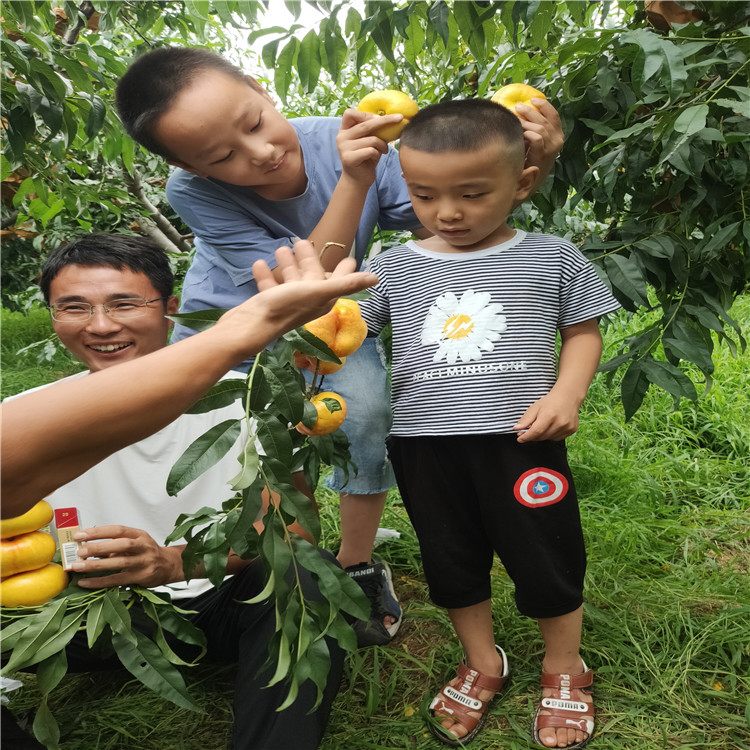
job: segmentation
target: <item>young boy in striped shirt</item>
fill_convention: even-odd
[[[592,673],[579,656],[585,552],[574,485],[566,459],[565,438],[577,431],[579,411],[602,354],[598,317],[620,307],[577,248],[561,238],[513,230],[506,222],[511,209],[530,194],[538,168],[524,168],[524,143],[520,121],[508,110],[487,100],[463,100],[430,105],[414,117],[401,136],[400,161],[415,213],[432,238],[410,242],[375,258],[370,267],[381,279],[361,308],[372,334],[393,323],[392,402],[395,421],[387,444],[403,500],[419,538],[425,574],[433,601],[446,609],[466,654],[455,676],[433,700],[431,730],[445,744],[459,746],[474,738],[484,723],[489,703],[508,678],[508,658],[494,640],[490,596],[490,571],[496,551],[514,583],[518,611],[537,620],[545,646],[542,676],[543,697],[532,724],[532,739],[544,747],[580,748],[591,739],[594,723]],[[557,363],[554,344],[559,329],[562,345]]]

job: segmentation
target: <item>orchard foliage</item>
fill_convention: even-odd
[[[716,338],[745,346],[743,337],[727,310],[748,279],[750,126],[750,2],[682,3],[692,22],[681,25],[651,14],[652,27],[641,2],[436,2],[307,3],[325,11],[318,30],[265,26],[262,2],[144,2],[72,3],[28,2],[3,4],[3,228],[20,236],[34,235],[37,249],[50,246],[76,231],[129,227],[154,236],[174,253],[190,249],[162,197],[167,165],[136,147],[123,133],[112,106],[113,87],[133,56],[160,44],[208,45],[234,59],[238,36],[262,45],[262,63],[273,72],[270,84],[288,115],[337,114],[373,88],[401,88],[423,105],[445,98],[492,95],[504,83],[524,81],[544,91],[561,114],[567,142],[552,176],[517,218],[531,229],[568,233],[600,268],[625,309],[644,321],[638,334],[623,340],[621,354],[603,367],[623,370],[622,398],[627,416],[635,412],[652,382],[678,398],[697,398],[696,384],[710,386]],[[300,2],[286,5],[299,13]]]
[[[262,51],[266,67],[275,69],[275,90],[284,102],[303,113],[313,113],[324,76],[352,102],[371,88],[402,88],[422,105],[446,98],[489,97],[503,84],[522,81],[542,90],[560,112],[567,141],[553,175],[518,218],[534,230],[571,234],[602,272],[623,307],[644,321],[638,333],[623,340],[620,355],[602,366],[607,370],[624,369],[620,392],[627,417],[635,413],[652,382],[678,399],[697,397],[696,383],[709,387],[713,370],[712,354],[716,339],[746,345],[742,333],[728,313],[735,296],[746,288],[750,263],[750,61],[750,2],[682,3],[694,21],[681,25],[655,14],[650,17],[660,28],[650,26],[642,3],[532,2],[438,2],[366,3],[362,14],[345,3],[334,4],[318,30],[299,39],[290,34],[268,42]],[[594,215],[586,233],[569,231],[571,214],[583,210]],[[312,108],[299,105],[308,96],[314,101]],[[674,3],[645,3],[649,6],[668,6]]]

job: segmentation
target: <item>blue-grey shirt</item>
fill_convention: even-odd
[[[186,312],[209,308],[232,308],[258,292],[251,269],[256,260],[263,259],[273,268],[275,250],[308,236],[322,217],[342,173],[342,168],[335,141],[340,125],[340,118],[324,117],[305,117],[289,120],[299,136],[307,177],[307,187],[301,196],[283,200],[269,200],[260,196],[250,187],[232,185],[215,179],[198,177],[178,168],[170,176],[166,189],[167,197],[172,207],[195,234],[195,257],[187,273],[183,287],[181,311]],[[390,146],[388,153],[381,158],[377,167],[375,181],[368,193],[355,239],[355,254],[360,266],[376,225],[383,229],[414,229],[420,226],[411,206],[401,171],[397,151]],[[172,338],[173,342],[191,335],[195,331],[176,325]]]

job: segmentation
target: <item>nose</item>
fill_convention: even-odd
[[[251,163],[256,166],[262,165],[270,161],[273,157],[275,148],[273,144],[264,140],[258,140],[257,136],[251,136],[244,141],[243,150],[246,156]]]
[[[100,335],[108,334],[122,329],[122,325],[107,315],[102,306],[97,306],[93,308],[93,313],[85,327],[88,332]]]
[[[449,199],[445,200],[441,200],[438,205],[438,209],[437,218],[441,221],[448,222],[460,220],[462,216],[462,214],[459,207],[455,201]]]

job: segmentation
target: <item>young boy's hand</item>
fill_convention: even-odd
[[[554,107],[546,100],[534,98],[533,103],[536,108],[520,104],[516,105],[516,112],[520,117],[524,132],[524,137],[527,147],[526,166],[537,166],[540,170],[540,178],[537,185],[544,179],[551,169],[555,160],[562,148],[564,139],[560,118]]]
[[[567,394],[553,390],[551,392],[531,405],[513,428],[518,432],[517,442],[521,443],[534,441],[555,440],[562,440],[576,432],[579,425],[578,407],[574,399]]]
[[[388,144],[373,133],[385,125],[396,124],[404,118],[399,114],[380,116],[348,108],[343,115],[341,125],[336,141],[344,173],[351,179],[369,187],[374,181],[376,168],[381,155],[387,153]]]

